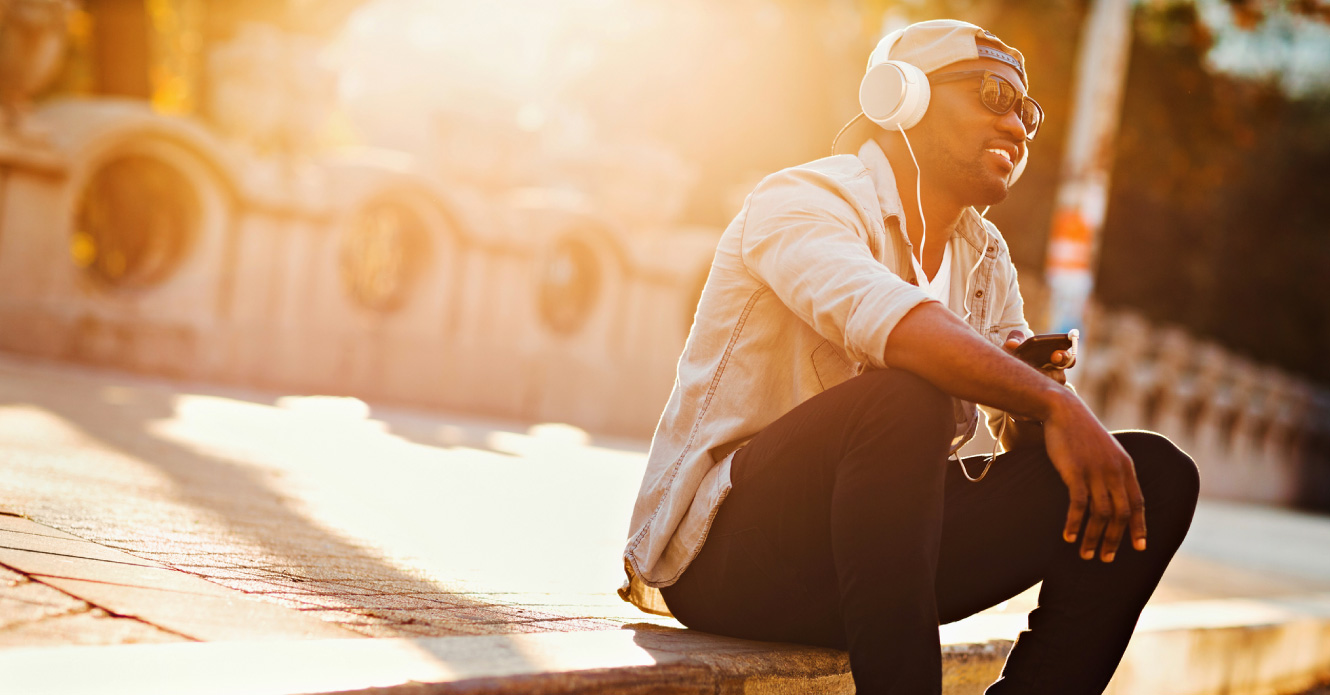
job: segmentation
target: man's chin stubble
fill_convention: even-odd
[[[976,182],[972,189],[974,193],[974,206],[990,206],[1003,202],[1009,194],[1009,190],[1005,181],[994,181],[990,179],[982,182]]]

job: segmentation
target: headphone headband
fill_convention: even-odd
[[[900,40],[905,32],[902,28],[892,32],[881,39],[870,54],[867,67],[869,69],[877,65],[890,60],[890,52]]]

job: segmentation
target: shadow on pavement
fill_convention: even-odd
[[[297,501],[278,492],[273,482],[282,472],[189,448],[152,433],[152,425],[175,416],[174,391],[168,386],[135,379],[132,387],[123,386],[130,378],[76,367],[49,367],[6,358],[0,365],[0,439],[13,454],[6,466],[7,492],[3,506],[75,535],[157,561],[260,598],[316,615],[368,636],[432,636],[521,632],[523,621],[491,603],[467,596],[439,581],[402,570],[367,547],[324,527],[299,511]]]

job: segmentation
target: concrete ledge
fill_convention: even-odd
[[[17,695],[88,692],[142,695],[236,693],[283,695],[298,693],[536,693],[741,693],[762,695],[853,692],[846,655],[841,651],[731,639],[689,631],[647,627],[608,631],[409,639],[249,641],[6,650],[0,653],[5,693]],[[1184,602],[1148,608],[1109,694],[1246,695],[1299,692],[1330,676],[1330,595],[1261,601],[1241,600]],[[944,692],[948,695],[977,695],[996,677],[1012,642],[1002,639],[950,643],[944,647]],[[952,637],[1011,631],[1016,616],[994,615],[964,622],[943,632]]]
[[[0,673],[4,673],[5,692],[16,695],[89,692],[149,695],[156,693],[237,693],[278,695],[329,692],[386,693],[700,693],[737,692],[773,695],[788,693],[853,693],[846,654],[836,650],[738,640],[687,631],[651,628],[595,632],[527,634],[503,636],[357,640],[250,641],[8,650],[0,653]],[[973,645],[949,650],[948,664],[965,673],[995,673],[1007,651],[1002,645]]]
[[[1106,692],[1110,695],[1135,695],[1139,693],[1167,693],[1179,695],[1264,695],[1302,692],[1330,679],[1330,595],[1320,594],[1255,600],[1241,599],[1184,602],[1147,607],[1118,672]]]

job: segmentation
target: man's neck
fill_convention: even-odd
[[[879,138],[879,143],[891,166],[902,205],[907,235],[918,255],[925,231],[925,221],[928,239],[924,264],[931,274],[935,269],[936,263],[929,264],[930,258],[939,263],[944,249],[943,242],[951,236],[966,206],[943,188],[930,182],[926,173],[919,188],[919,172],[901,135],[887,132],[884,137]],[[922,207],[917,192],[922,192]],[[922,219],[920,215],[921,206],[923,214]]]

